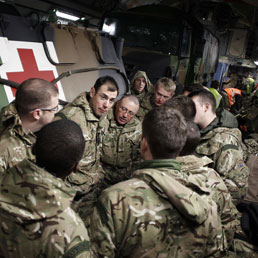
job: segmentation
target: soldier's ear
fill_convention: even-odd
[[[90,90],[90,96],[92,99],[95,95],[96,94],[95,89],[93,86]]]
[[[77,172],[80,168],[79,162],[77,162],[74,167],[73,170],[73,172]]]
[[[149,146],[146,138],[144,136],[141,141],[141,147],[140,149],[142,158],[145,160],[147,160],[150,152]]]
[[[204,106],[205,107],[204,111],[207,112],[210,107],[210,104],[209,103],[205,103]]]
[[[32,116],[34,119],[35,120],[39,120],[41,116],[42,112],[42,110],[38,109],[36,109],[31,112]]]

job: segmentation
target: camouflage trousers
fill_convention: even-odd
[[[84,223],[87,218],[92,212],[96,202],[104,186],[102,186],[104,177],[104,172],[101,166],[96,167],[92,167],[89,171],[85,172],[79,171],[70,175],[65,181],[67,185],[74,188],[76,190],[76,194],[71,205],[72,209],[81,217]]]
[[[83,192],[77,192],[71,206],[74,211],[79,215],[85,224],[88,217],[89,217],[93,210],[100,194],[102,190],[101,182],[92,186],[92,189],[88,192],[87,193]]]

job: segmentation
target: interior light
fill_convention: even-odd
[[[109,33],[111,35],[115,35],[116,25],[116,23],[115,22],[109,23],[111,24],[104,23],[102,30],[105,32]]]
[[[63,18],[69,20],[76,21],[80,19],[79,17],[65,13],[61,12],[57,10],[56,13],[56,14],[58,17]]]
[[[253,62],[255,63],[254,64],[258,66],[258,60]]]

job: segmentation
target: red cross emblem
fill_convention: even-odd
[[[20,83],[27,79],[32,78],[39,78],[44,79],[48,81],[52,81],[55,77],[53,71],[39,71],[34,55],[33,50],[31,49],[17,49],[23,68],[24,72],[7,72],[7,76],[9,80],[16,81],[14,82]],[[16,90],[12,88],[12,91],[15,97],[15,94]]]

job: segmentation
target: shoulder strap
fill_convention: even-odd
[[[78,256],[80,254],[86,251],[89,251],[90,249],[90,245],[89,241],[84,240],[86,241],[81,242],[74,246],[65,253],[62,257],[63,258],[74,258]]]
[[[59,117],[62,119],[67,119],[66,115],[64,113],[60,112],[55,115]]]

